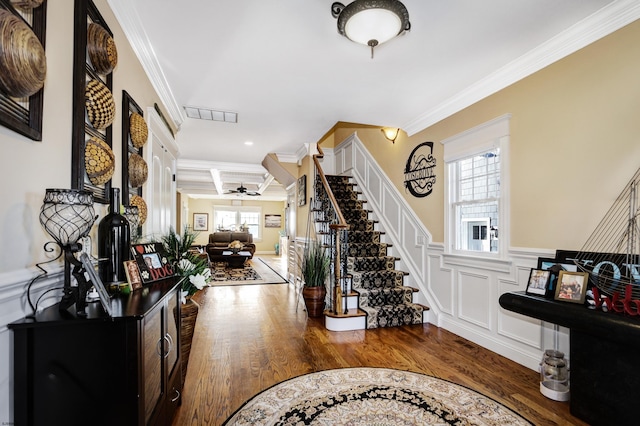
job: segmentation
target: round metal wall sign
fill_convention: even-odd
[[[436,181],[435,171],[436,161],[433,155],[433,142],[424,142],[415,147],[408,158],[404,171],[405,177],[404,183],[405,187],[410,193],[416,197],[425,197],[431,194],[434,185]]]

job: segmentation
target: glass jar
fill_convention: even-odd
[[[540,389],[542,394],[551,399],[558,401],[567,401],[569,398],[569,371],[567,362],[564,358],[564,353],[556,350],[545,350],[540,366]]]

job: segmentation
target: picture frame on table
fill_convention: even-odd
[[[173,276],[175,272],[164,250],[162,243],[148,243],[144,244],[135,244],[131,245],[131,252],[133,259],[137,264],[140,275],[143,285]]]
[[[85,275],[89,281],[90,281],[97,292],[101,303],[103,307],[105,312],[110,316],[112,316],[111,298],[104,284],[98,275],[92,262],[88,255],[86,253],[82,253],[80,257],[80,261],[82,264],[85,271]]]
[[[589,272],[579,272],[561,271],[559,275],[558,282],[556,287],[554,300],[582,304],[585,302],[586,294],[589,278]]]
[[[526,294],[533,295],[546,296],[548,289],[550,279],[551,275],[551,271],[549,270],[538,269],[532,268],[530,274],[526,290]]]
[[[134,291],[142,288],[143,284],[137,262],[134,260],[129,260],[124,262],[125,270],[125,274],[131,290]]]
[[[208,229],[208,213],[194,213],[193,216],[193,230],[196,231],[207,231]]]
[[[550,270],[551,272],[545,298],[554,299],[556,286],[560,272],[565,271],[576,272],[578,269],[576,264],[569,261],[552,258],[538,258],[537,269],[546,270]]]

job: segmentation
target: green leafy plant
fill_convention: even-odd
[[[199,253],[191,250],[191,248],[194,244],[198,234],[185,226],[181,236],[171,227],[168,233],[164,235],[160,239],[169,260],[174,267],[177,275],[183,277],[181,287],[183,299],[192,296],[207,285],[211,280],[211,273],[207,258]]]
[[[316,241],[312,241],[303,252],[301,262],[301,274],[304,280],[304,287],[317,287],[324,286],[328,276],[329,276],[330,256],[326,248],[322,247],[320,243]]]

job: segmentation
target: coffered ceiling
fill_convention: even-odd
[[[180,128],[176,138],[181,151],[177,179],[180,192],[202,196],[220,196],[213,179],[218,172],[224,192],[242,185],[256,192],[269,176],[260,163],[269,152],[294,160],[304,144],[315,143],[338,121],[404,128],[411,135],[639,18],[640,2],[633,0],[446,0],[402,0],[409,12],[411,31],[376,48],[372,59],[368,47],[354,43],[338,34],[328,0],[107,0],[163,101],[169,117]],[[185,106],[215,110],[219,120],[189,118]],[[283,197],[283,188],[276,180],[263,191],[264,196]]]

